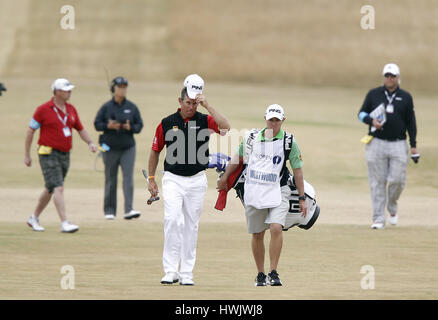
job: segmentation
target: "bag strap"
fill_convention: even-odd
[[[245,141],[244,152],[244,158],[246,161],[249,160],[249,156],[250,156],[252,152],[253,144],[258,134],[261,130],[262,129],[253,129],[249,131],[245,136],[244,143]]]
[[[293,142],[293,136],[292,134],[285,131],[284,132],[284,147],[285,161],[288,159],[290,154]]]

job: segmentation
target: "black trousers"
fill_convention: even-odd
[[[136,146],[122,150],[114,150],[112,149],[103,153],[103,157],[105,168],[105,183],[104,206],[104,215],[111,214],[116,215],[117,207],[117,191],[118,169],[120,165],[122,170],[123,180],[123,191],[125,203],[124,204],[125,213],[129,212],[133,209],[132,205],[133,201],[133,189],[134,191],[133,175],[136,153]]]

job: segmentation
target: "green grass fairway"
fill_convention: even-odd
[[[274,296],[280,299],[438,299],[437,249],[438,245],[438,220],[436,216],[438,182],[436,135],[437,114],[435,110],[436,96],[414,92],[419,131],[418,144],[422,157],[418,165],[409,164],[407,186],[400,200],[399,225],[381,230],[371,230],[371,208],[363,146],[359,141],[367,129],[357,120],[356,113],[367,90],[337,88],[275,87],[229,84],[208,82],[205,93],[211,104],[228,117],[237,136],[242,129],[263,126],[263,113],[267,105],[274,102],[284,105],[287,118],[284,128],[293,132],[303,152],[305,178],[315,187],[318,201],[322,209],[320,218],[310,231],[295,229],[285,233],[284,247],[278,270],[285,285],[281,288],[254,288],[253,283],[256,273],[241,204],[231,192],[225,211],[219,212],[213,209],[217,194],[215,188],[217,173],[208,170],[209,188],[200,225],[197,263],[194,271],[196,287],[188,288],[178,286],[164,287],[159,282],[163,274],[161,261],[163,236],[162,229],[163,205],[161,201],[146,207],[146,185],[140,169],[145,168],[154,131],[160,119],[176,110],[176,101],[181,83],[164,83],[131,82],[128,96],[139,105],[146,126],[137,138],[137,153],[134,204],[144,215],[137,221],[125,221],[121,219],[123,203],[121,189],[118,196],[119,216],[115,221],[104,221],[103,216],[103,173],[94,170],[95,158],[75,132],[70,170],[65,185],[66,206],[69,219],[81,227],[77,234],[63,234],[59,232],[59,221],[52,202],[41,217],[44,233],[33,233],[25,222],[35,206],[43,184],[36,153],[37,133],[33,143],[33,164],[30,169],[23,165],[24,134],[35,107],[50,98],[50,79],[28,80],[11,78],[8,82],[8,91],[1,99],[2,106],[10,106],[0,131],[4,143],[0,144],[0,204],[0,274],[1,299],[270,299]],[[95,113],[109,95],[105,83],[76,79],[71,101],[77,108],[84,124],[96,142],[98,136],[92,126]],[[75,270],[75,290],[63,290],[60,285],[63,265],[72,265]],[[361,289],[361,268],[366,265],[374,266],[375,274],[375,290]],[[224,140],[212,140],[211,150],[226,152]]]
[[[436,299],[438,295],[436,265],[438,261],[436,254],[438,227],[395,227],[382,232],[371,230],[368,226],[348,225],[317,225],[309,231],[292,229],[284,234],[284,247],[279,270],[284,287],[255,288],[253,283],[256,273],[250,250],[249,236],[243,223],[233,224],[201,223],[194,287],[164,286],[160,284],[161,276],[162,224],[140,220],[135,222],[118,220],[85,224],[77,234],[60,234],[57,225],[49,225],[44,233],[30,232],[24,223],[3,223],[0,233],[0,240],[2,244],[0,270],[5,277],[0,279],[1,299],[211,299],[271,299],[274,295],[276,299]],[[75,290],[62,290],[60,283],[62,278],[61,269],[64,265],[73,266],[75,273]],[[361,288],[361,268],[366,265],[373,266],[375,273],[375,288],[367,290]]]
[[[0,0],[0,80],[8,89],[0,98],[0,299],[344,299],[438,299],[438,143],[438,122],[436,82],[438,39],[438,7],[433,0],[371,0],[367,1],[289,0],[264,1],[170,0],[91,1],[79,0]],[[184,78],[191,73],[199,73],[205,80],[204,94],[211,105],[229,119],[233,130],[225,137],[211,136],[210,152],[234,153],[245,130],[265,126],[263,118],[267,106],[276,102],[284,107],[286,118],[283,128],[293,134],[302,151],[304,178],[314,186],[321,211],[320,218],[310,231],[298,229],[287,231],[278,270],[284,285],[280,288],[255,288],[253,284],[256,273],[242,206],[231,191],[224,212],[215,211],[217,172],[207,171],[209,185],[201,219],[194,287],[162,286],[163,208],[162,200],[146,207],[147,187],[140,169],[145,169],[156,128],[161,119],[176,111]],[[34,137],[32,148],[32,167],[23,164],[25,133],[36,107],[52,98],[50,87],[55,78],[66,77],[75,85],[70,101],[76,108],[83,124],[96,143],[99,135],[92,126],[97,111],[110,97],[108,81],[119,75],[129,78],[128,98],[139,106],[144,123],[143,131],[136,136],[137,148],[134,181],[134,208],[143,212],[138,221],[124,221],[121,172],[119,176],[118,216],[115,221],[103,220],[104,173],[102,159],[91,153],[75,131],[69,172],[65,182],[67,219],[81,227],[77,234],[62,234],[55,206],[51,202],[40,218],[45,233],[35,233],[26,225],[44,185],[37,153],[38,131]],[[372,215],[364,146],[360,141],[368,129],[356,116],[369,89],[382,84],[381,69],[388,62],[398,63],[401,69],[402,87],[413,95],[418,128],[417,144],[421,157],[419,164],[409,163],[406,187],[399,202],[399,225],[381,230],[370,230]],[[61,267],[71,265],[75,271],[75,290],[61,289]],[[365,30],[361,27],[363,5],[371,5],[375,10],[375,29]],[[75,28],[64,30],[59,22],[66,16],[60,10],[67,3],[75,11]],[[375,273],[375,289],[361,289],[363,266],[371,266]],[[160,189],[164,155],[163,151],[156,176]]]

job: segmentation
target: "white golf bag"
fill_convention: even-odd
[[[286,217],[286,222],[283,231],[286,231],[290,228],[296,226],[306,230],[312,227],[318,217],[320,212],[320,208],[316,201],[316,195],[313,186],[304,180],[304,191],[306,196],[307,212],[306,217],[302,217],[302,213],[300,212],[299,201],[298,197],[299,197],[298,191],[295,185],[294,178],[291,173],[288,180],[288,185],[291,190],[289,197],[289,210]]]
[[[299,195],[295,183],[293,175],[289,173],[289,177],[286,184],[290,187],[289,202],[289,209],[287,214],[286,221],[283,231],[286,231],[295,226],[299,227],[306,230],[312,227],[319,216],[320,208],[317,203],[315,190],[311,184],[304,180],[304,190],[306,197],[307,209],[307,213],[305,217],[302,216],[299,205]],[[210,155],[209,164],[209,168],[216,168],[216,171],[223,174],[227,165],[230,160],[229,156],[219,153]],[[231,185],[236,191],[237,197],[239,197],[244,206],[244,186],[246,170],[246,165],[244,165],[241,171]]]

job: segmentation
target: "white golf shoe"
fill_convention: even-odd
[[[45,231],[45,228],[40,225],[39,223],[39,219],[32,215],[27,222],[27,223],[34,231],[41,232]]]
[[[173,272],[169,272],[165,274],[165,275],[161,280],[161,284],[171,284],[175,283],[179,281],[179,277],[177,273]]]
[[[135,210],[131,210],[130,212],[125,213],[124,219],[130,220],[131,219],[135,218],[139,218],[141,214],[140,212]]]
[[[105,214],[104,217],[106,220],[114,220],[115,219],[115,215],[113,214]]]
[[[388,220],[390,224],[395,226],[398,222],[398,216],[397,214],[393,215],[390,214],[388,218]]]
[[[73,233],[79,230],[79,228],[78,226],[73,224],[68,221],[65,221],[61,223],[61,232],[68,233]]]
[[[384,229],[385,227],[384,223],[373,223],[371,227],[373,229]]]
[[[194,283],[193,279],[189,278],[185,277],[187,278],[182,277],[180,280],[180,285],[191,286],[195,285],[194,284]]]

